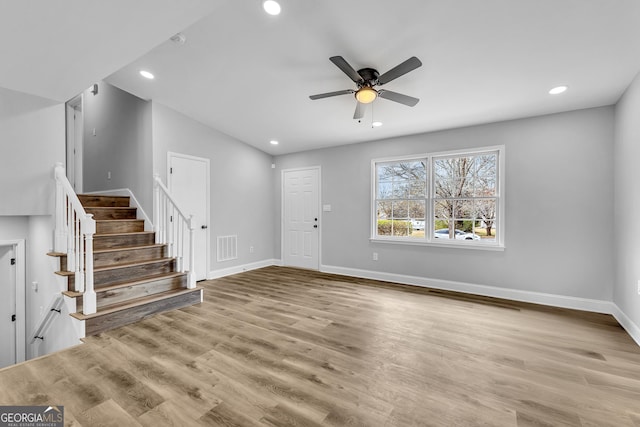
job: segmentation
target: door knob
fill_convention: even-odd
[[[202,229],[206,229],[209,227],[206,225],[202,225],[201,227]]]

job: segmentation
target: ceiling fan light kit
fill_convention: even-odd
[[[328,58],[358,86],[356,90],[350,89],[319,94],[310,96],[310,99],[315,100],[330,97],[354,93],[357,101],[354,119],[361,119],[364,115],[364,111],[363,104],[369,104],[379,97],[412,107],[418,103],[419,99],[406,95],[386,90],[377,90],[373,87],[383,85],[404,75],[422,65],[421,61],[416,57],[412,57],[381,75],[374,68],[364,68],[357,71],[341,56],[336,56]]]
[[[376,90],[375,90],[370,87],[366,86],[359,89],[355,94],[356,99],[361,103],[366,104],[373,102],[377,98],[378,94]]]

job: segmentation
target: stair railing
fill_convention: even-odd
[[[92,314],[96,312],[96,294],[94,288],[93,253],[93,236],[96,231],[96,223],[91,214],[87,214],[66,176],[65,169],[59,162],[55,167],[54,172],[56,184],[55,213],[56,229],[55,234],[54,251],[67,254],[67,271],[73,272],[75,291],[83,293],[83,314]]]
[[[57,294],[52,300],[47,311],[45,313],[31,335],[31,339],[30,344],[34,344],[38,338],[43,341],[46,334],[57,316],[55,316],[56,312],[59,316],[62,312],[62,307],[64,303],[63,297],[61,294]]]
[[[166,244],[168,248],[169,256],[176,258],[176,270],[180,272],[188,272],[188,282],[187,287],[191,289],[196,287],[195,262],[195,249],[193,215],[188,216],[180,209],[167,188],[162,182],[158,174],[154,175],[154,229],[156,233],[156,243],[162,244]]]

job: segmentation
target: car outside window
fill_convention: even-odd
[[[404,158],[376,160],[372,161],[373,200],[373,212],[372,239],[384,241],[437,244],[484,246],[502,246],[504,240],[502,223],[504,217],[501,193],[504,184],[501,171],[504,160],[504,147],[490,147],[485,149],[430,154]]]

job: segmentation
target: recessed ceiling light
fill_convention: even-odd
[[[372,122],[372,127],[379,127],[383,125],[383,123],[379,121],[374,121],[376,122]]]
[[[277,1],[271,0],[267,0],[263,2],[263,7],[266,12],[271,15],[279,15],[281,11],[281,7],[279,3]]]
[[[560,86],[559,86],[552,88],[553,89],[549,90],[549,94],[556,95],[556,94],[560,94],[564,92],[568,89],[568,86],[564,85]]]
[[[271,140],[270,143],[272,145],[277,145],[280,143],[276,140]]]
[[[149,79],[154,79],[154,75],[150,72],[146,70],[140,70],[140,72],[139,72],[142,77]]]

